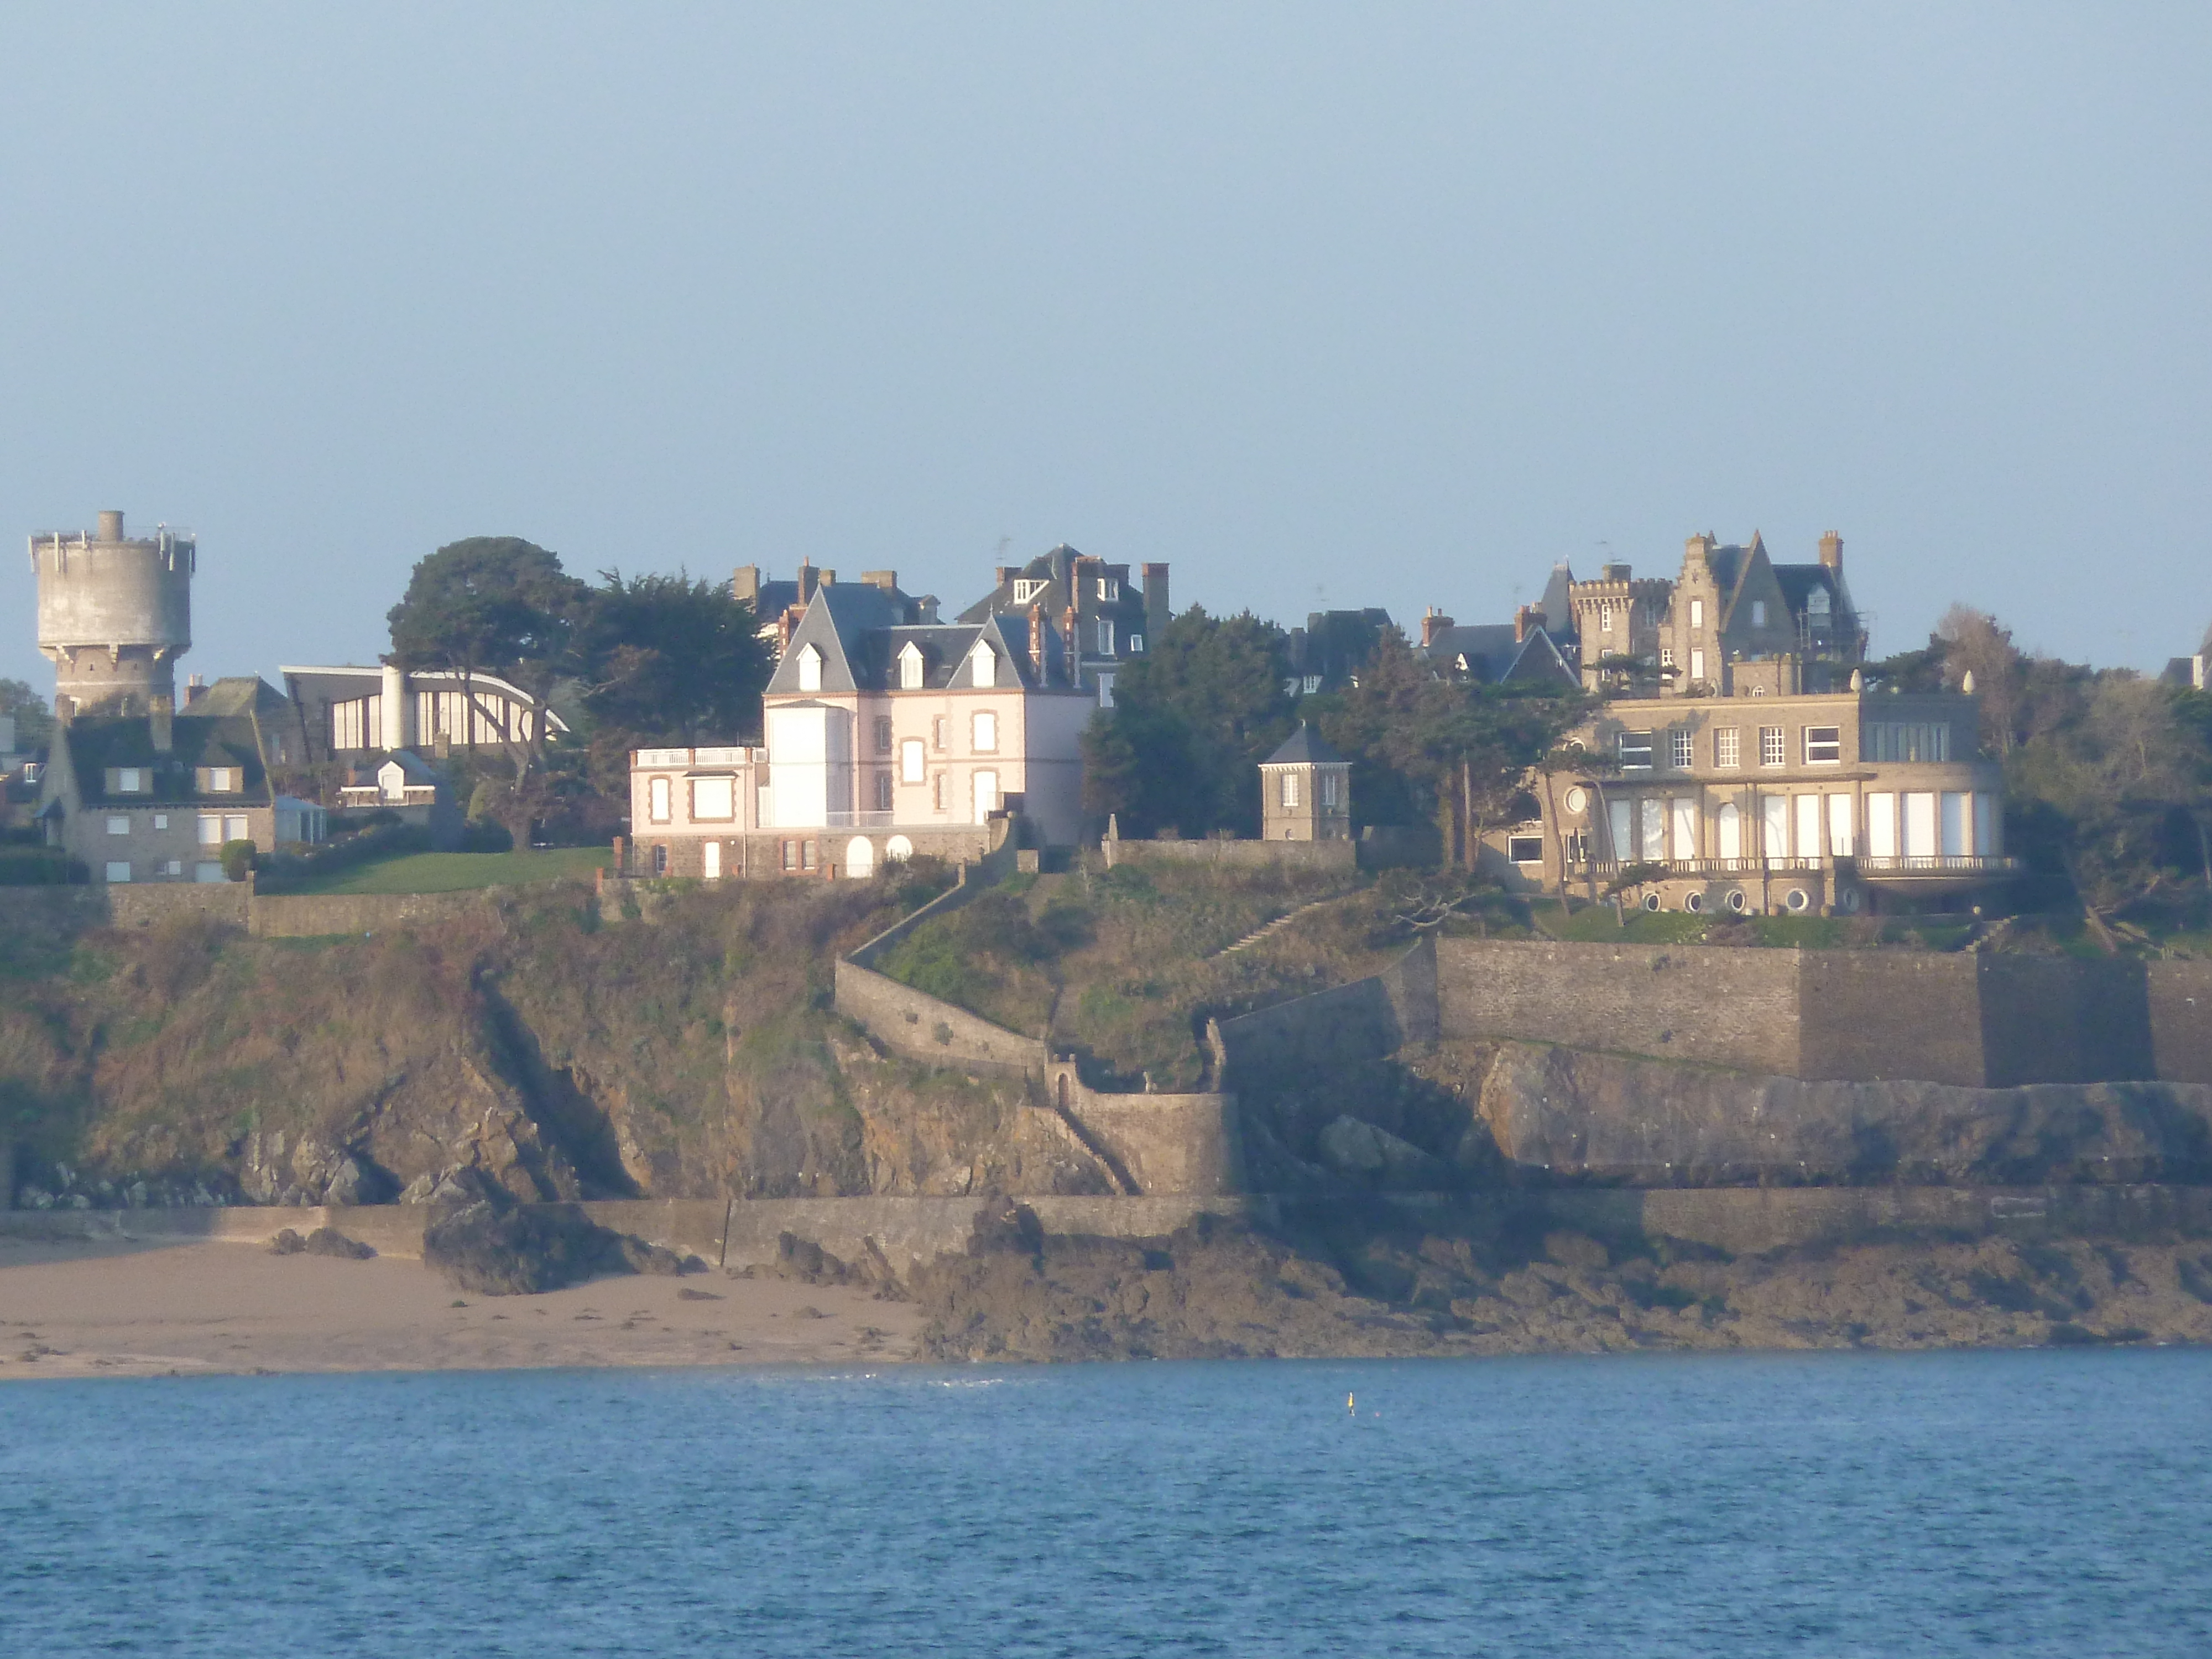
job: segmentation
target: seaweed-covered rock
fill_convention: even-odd
[[[301,1247],[305,1253],[347,1260],[367,1260],[378,1254],[373,1247],[348,1237],[333,1228],[324,1226],[313,1231],[307,1236]]]
[[[658,1245],[599,1226],[574,1205],[518,1206],[488,1196],[458,1206],[435,1218],[423,1234],[423,1264],[441,1272],[456,1287],[488,1295],[528,1294],[556,1289],[601,1274],[641,1273],[674,1275],[703,1265]]]

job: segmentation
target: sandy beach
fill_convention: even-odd
[[[727,1277],[720,1272],[678,1277],[617,1276],[538,1296],[483,1297],[459,1291],[415,1259],[386,1256],[357,1261],[300,1255],[277,1256],[258,1244],[223,1242],[162,1243],[0,1237],[0,1381],[88,1376],[574,1366],[671,1366],[902,1360],[913,1357],[918,1313],[908,1304],[878,1301],[864,1290]]]

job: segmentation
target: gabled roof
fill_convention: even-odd
[[[1267,766],[1296,764],[1350,764],[1348,759],[1335,750],[1310,728],[1306,723],[1301,722],[1294,732],[1261,764]]]
[[[1445,672],[1464,673],[1483,683],[1497,684],[1540,678],[1554,673],[1568,684],[1579,684],[1579,678],[1546,627],[1530,627],[1524,638],[1516,639],[1513,624],[1462,625],[1437,631],[1428,646],[1415,648],[1418,655]]]
[[[880,589],[839,585],[820,588],[798,627],[766,690],[769,696],[812,696],[800,686],[800,658],[810,645],[822,654],[821,693],[899,690],[898,654],[910,642],[924,653],[924,690],[973,690],[971,659],[977,641],[988,641],[1000,665],[997,684],[1001,688],[1042,689],[1050,683],[1030,659],[1027,623],[1010,627],[996,614],[971,624],[906,624],[897,620],[898,608]],[[1064,669],[1064,641],[1048,619],[1045,623],[1047,666],[1058,664]]]
[[[78,796],[82,805],[160,806],[199,803],[256,805],[270,804],[270,795],[252,721],[246,716],[178,715],[172,721],[172,747],[167,753],[155,749],[149,717],[80,716],[64,729]],[[151,792],[107,796],[106,773],[112,769],[138,769],[150,773]],[[199,790],[197,773],[200,768],[237,768],[242,774],[240,791],[207,793]]]

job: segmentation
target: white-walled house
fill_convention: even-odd
[[[1073,844],[1080,831],[1081,732],[1098,705],[1096,693],[1073,681],[1064,641],[1039,610],[1025,621],[995,615],[972,624],[907,624],[890,596],[872,585],[819,586],[793,633],[764,696],[764,746],[641,750],[632,753],[630,873],[705,876],[870,874],[884,861],[920,853],[973,860],[991,848],[994,818],[1017,810],[1053,844]]]

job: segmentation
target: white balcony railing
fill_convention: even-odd
[[[1855,866],[1861,874],[1996,875],[2020,873],[2027,867],[2020,858],[2002,855],[1915,855],[1840,857],[1781,855],[1767,858],[1569,860],[1566,868],[1571,875],[1610,878],[1634,864],[1658,868],[1668,877],[1749,875],[1823,870],[1831,865]]]

